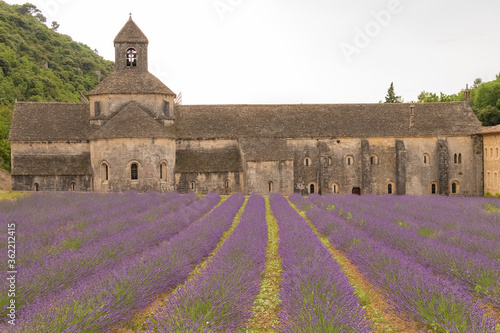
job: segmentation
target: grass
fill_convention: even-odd
[[[0,192],[0,200],[6,199],[9,200],[15,200],[21,197],[28,195],[31,192],[8,191],[10,192]]]
[[[282,269],[280,256],[278,251],[279,241],[279,230],[277,222],[271,210],[269,198],[265,196],[266,210],[266,218],[268,225],[268,244],[266,248],[266,262],[264,272],[264,276],[259,294],[257,296],[252,309],[254,314],[248,323],[249,330],[247,332],[251,333],[264,332],[275,332],[271,327],[275,327],[279,325],[279,320],[277,314],[279,307],[279,293]]]

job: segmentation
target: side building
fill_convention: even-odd
[[[15,105],[10,136],[12,155],[12,185],[14,190],[139,191],[169,191],[229,194],[235,192],[267,194],[277,192],[287,195],[291,193],[353,193],[478,196],[483,194],[483,146],[482,127],[470,107],[470,91],[465,90],[465,101],[444,103],[251,105],[174,105],[175,93],[148,71],[148,39],[130,18],[114,40],[115,52],[115,71],[90,92],[88,104],[19,102]]]
[[[484,153],[484,192],[493,195],[500,195],[500,185],[499,181],[500,169],[500,125],[497,126],[485,127],[482,133],[483,137]]]

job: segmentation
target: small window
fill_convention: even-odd
[[[311,166],[311,159],[307,157],[304,159],[304,164],[306,167]]]
[[[70,190],[72,191],[76,191],[76,183],[75,182],[71,182],[70,186]]]
[[[135,67],[137,64],[137,53],[135,49],[131,48],[130,48],[126,51],[127,59],[127,67]]]
[[[461,164],[462,162],[462,156],[460,152],[458,155],[458,164]]]
[[[388,186],[388,194],[392,194],[393,192],[393,185],[389,183]]]
[[[423,164],[425,165],[429,165],[430,163],[430,158],[429,153],[428,155],[427,153],[423,155]]]
[[[225,189],[229,189],[230,185],[230,182],[227,178],[225,181]]]
[[[490,158],[493,159],[493,148],[490,148]]]
[[[167,163],[165,162],[161,162],[160,165],[160,180],[165,181],[167,180]]]
[[[491,187],[491,176],[490,172],[487,172],[487,179],[486,183],[488,187]]]
[[[268,189],[269,193],[273,192],[273,182],[271,181],[269,181],[268,185]]]
[[[132,163],[130,168],[131,172],[131,180],[138,180],[138,165],[136,163]]]
[[[34,191],[39,191],[39,184],[38,183],[34,183],[34,187],[33,185],[34,189]]]
[[[315,184],[313,183],[309,185],[309,192],[310,194],[314,194],[315,192]]]
[[[437,195],[437,185],[434,181],[432,184],[431,182],[431,194],[435,195],[436,193]]]
[[[109,179],[109,168],[107,163],[102,163],[101,166],[101,179],[105,181],[108,181]]]
[[[331,157],[328,157],[328,165],[331,166],[332,166],[333,162]]]
[[[499,148],[496,148],[496,159],[499,159]]]
[[[496,171],[494,174],[494,182],[492,187],[496,189],[498,186],[498,174]]]
[[[374,154],[373,153],[370,157],[370,164],[373,165],[378,165],[378,156]]]
[[[338,194],[339,193],[339,189],[338,184],[336,184],[336,183],[332,185],[332,191],[334,194]]]
[[[488,150],[489,149],[485,148],[485,156],[483,157],[487,158],[488,156]]]
[[[190,183],[190,187],[191,191],[196,191],[196,181],[192,180]]]
[[[164,115],[168,117],[169,115],[170,117],[170,103],[168,101],[164,101],[163,103],[163,107]]]
[[[354,164],[354,158],[351,156],[347,156],[346,160],[346,164],[349,166]]]
[[[94,112],[95,116],[99,116],[101,112],[100,103],[101,102],[98,101],[94,102]]]
[[[458,194],[458,182],[454,181],[453,183],[452,181],[451,188],[451,193],[454,194]]]
[[[456,154],[454,154],[454,164],[458,164],[458,155]]]

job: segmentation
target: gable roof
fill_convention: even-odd
[[[176,106],[176,122],[179,129],[179,137],[185,139],[196,139],[223,138],[232,139],[244,137],[305,138],[352,137],[420,136],[441,135],[467,135],[481,133],[481,125],[472,111],[467,111],[464,102],[448,102],[444,103],[421,103],[415,105],[415,114],[410,127],[410,103],[382,104],[309,104],[287,105],[182,105]]]
[[[89,139],[103,139],[126,138],[177,138],[168,129],[157,121],[153,119],[151,115],[137,102],[133,101],[128,103],[108,121],[89,137]]]
[[[242,170],[240,150],[236,147],[221,149],[200,149],[178,150],[176,152],[176,156],[175,173],[191,173],[214,172],[238,172]]]
[[[263,161],[278,161],[293,160],[293,151],[288,147],[285,139],[263,138],[246,138],[239,140],[242,153],[244,157],[245,161],[254,161],[258,162]]]
[[[16,102],[13,113],[11,129],[9,135],[9,141],[86,141],[88,137],[96,128],[90,125],[89,119],[90,111],[90,104],[70,103],[20,102]]]
[[[482,134],[489,134],[500,133],[500,125],[495,125],[497,126],[493,126],[483,127],[482,130]]]
[[[79,176],[92,175],[90,152],[78,155],[15,155],[13,161],[12,175],[50,176],[66,176],[64,175]]]
[[[109,75],[91,91],[88,94],[89,96],[107,94],[152,94],[177,95],[152,74],[147,71],[141,71],[130,69],[126,69],[124,70],[117,70]]]
[[[140,29],[132,19],[130,15],[129,19],[114,39],[114,43],[126,42],[135,43],[148,43],[148,40],[146,36]]]

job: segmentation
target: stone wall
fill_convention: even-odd
[[[500,133],[493,134],[483,134],[483,142],[484,148],[482,149],[484,158],[484,193],[489,193],[494,195],[500,192]]]
[[[12,190],[17,191],[36,191],[36,184],[38,184],[38,191],[92,191],[92,176],[20,176],[12,175]]]
[[[294,192],[293,186],[294,172],[294,161],[268,161],[254,162],[250,161],[245,163],[246,188],[245,194],[251,195],[255,193],[263,195],[267,195],[271,192],[276,192],[284,195],[288,195]]]
[[[174,191],[175,141],[168,139],[112,139],[110,140],[98,140],[90,142],[92,167],[94,176],[94,189],[97,191],[123,191],[127,190],[148,191]],[[131,180],[131,163],[138,163],[138,180]],[[166,181],[160,180],[160,163],[166,162]],[[101,168],[103,163],[108,163],[108,181],[104,180],[105,176]]]
[[[204,172],[202,173],[175,173],[175,190],[181,193],[195,192],[199,194],[205,195],[212,192],[215,192],[222,195],[227,195],[238,192],[244,192],[241,185],[243,181],[243,174],[239,172]],[[226,180],[228,182],[226,188]]]

